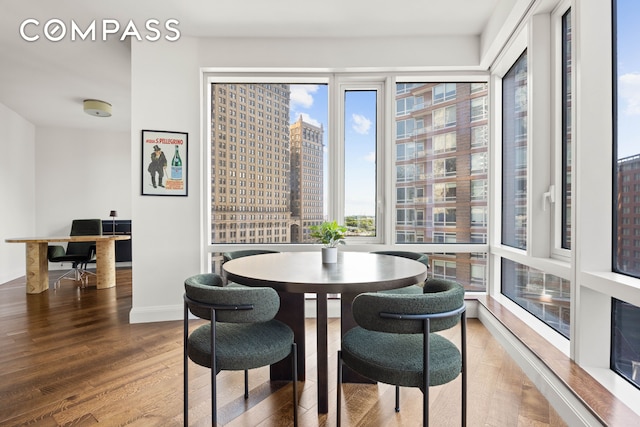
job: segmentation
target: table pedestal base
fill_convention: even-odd
[[[27,292],[29,294],[36,294],[41,293],[47,290],[49,286],[47,250],[48,246],[47,242],[41,243],[30,243],[32,242],[26,244],[26,270]]]

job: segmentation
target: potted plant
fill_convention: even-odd
[[[322,253],[322,259],[323,263],[337,263],[337,246],[340,244],[345,244],[344,240],[347,227],[339,224],[335,221],[326,221],[318,225],[314,225],[310,227],[311,232],[310,236],[316,239],[323,244]]]

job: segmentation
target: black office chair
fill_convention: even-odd
[[[423,393],[423,425],[428,427],[429,387],[444,384],[454,380],[462,372],[462,426],[466,425],[466,322],[464,296],[464,288],[456,282],[431,278],[421,295],[366,293],[358,295],[354,300],[352,306],[354,318],[358,326],[350,330],[343,336],[341,349],[338,353],[337,423],[340,427],[342,369],[344,363],[357,373],[373,380],[397,386],[418,387]],[[452,328],[459,322],[461,326],[461,350],[452,342],[434,332]],[[396,392],[396,411],[399,412],[399,394]]]
[[[216,374],[222,370],[245,370],[245,399],[248,398],[247,370],[274,364],[291,355],[293,386],[293,423],[297,427],[297,355],[293,332],[286,324],[274,319],[280,305],[280,300],[276,291],[268,287],[237,287],[223,286],[223,278],[216,274],[208,273],[190,277],[185,281],[184,310],[184,424],[188,426],[188,359],[211,370],[212,426],[217,425]],[[197,317],[211,320],[189,334],[188,319],[189,311]]]
[[[384,255],[388,255],[406,258],[414,260],[423,263],[429,269],[429,259],[427,255],[422,253],[407,251],[376,251],[371,253]],[[411,285],[403,288],[379,291],[383,293],[402,294],[423,294],[423,287],[424,283],[418,283],[420,284]]]
[[[68,271],[58,278],[54,284],[54,287],[59,287],[61,279],[70,279],[80,283],[83,288],[88,284],[88,275],[95,275],[95,273],[86,270],[87,263],[95,259],[95,242],[69,242],[65,250],[63,246],[59,245],[49,245],[47,253],[48,261],[53,262],[72,262],[72,269]],[[70,236],[98,235],[102,235],[102,221],[99,219],[77,219],[72,221]]]

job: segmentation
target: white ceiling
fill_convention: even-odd
[[[173,18],[178,20],[181,34],[186,36],[211,37],[385,37],[459,35],[480,35],[500,0],[366,0],[117,0],[99,1],[77,0],[0,0],[0,102],[38,126],[69,127],[127,131],[130,126],[130,54],[128,42],[120,42],[115,36],[106,42],[85,43],[69,41],[68,37],[55,43],[43,38],[35,42],[26,42],[19,34],[20,23],[31,17],[40,21],[40,35],[45,22],[54,17],[70,25],[72,19],[82,27],[94,20],[114,19],[123,24],[131,20],[143,29],[145,20],[153,18],[163,21]],[[82,100],[87,98],[103,99],[113,104],[113,117],[97,118],[82,113]],[[39,33],[32,27],[32,34]]]

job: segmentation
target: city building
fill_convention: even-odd
[[[302,243],[311,243],[315,241],[309,235],[311,226],[320,224],[324,217],[323,209],[324,191],[323,179],[324,153],[324,145],[323,141],[324,131],[322,125],[318,126],[305,122],[300,115],[298,119],[290,125],[290,172],[291,242]]]
[[[398,83],[396,89],[396,192],[396,242],[400,244],[413,243],[487,243],[488,129],[488,85],[484,83],[452,83]],[[481,253],[450,254],[432,253],[430,258],[431,276],[461,281],[470,291],[486,288],[486,257]]]
[[[616,219],[617,234],[616,247],[618,265],[621,270],[640,273],[640,246],[638,243],[638,236],[640,236],[640,154],[619,159],[617,163],[618,172],[617,176],[618,202],[619,206]]]
[[[291,220],[289,176],[289,87],[285,84],[212,84],[211,111],[211,242],[216,243],[287,243],[291,241],[289,232]]]

